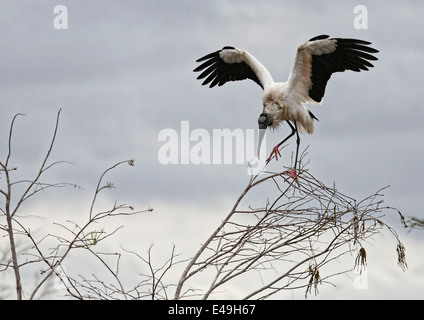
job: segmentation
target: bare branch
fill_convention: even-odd
[[[318,286],[334,275],[323,275],[320,268],[349,253],[357,252],[358,256],[354,266],[366,267],[364,241],[378,232],[384,226],[399,240],[393,229],[381,221],[381,212],[393,209],[388,207],[381,207],[382,188],[372,195],[360,201],[343,194],[334,186],[328,187],[314,177],[303,165],[298,174],[299,184],[294,180],[288,181],[284,172],[267,172],[263,177],[255,176],[250,179],[248,185],[236,201],[232,209],[219,226],[200,248],[185,268],[177,284],[174,299],[184,298],[183,287],[188,280],[193,282],[195,276],[202,274],[202,278],[209,274],[210,279],[209,286],[204,291],[202,298],[207,299],[213,294],[223,290],[225,284],[235,283],[234,281],[251,273],[259,274],[263,284],[252,288],[250,293],[246,292],[244,299],[265,299],[282,291],[305,288],[305,296],[313,292],[318,294]],[[266,187],[270,195],[277,191],[274,199],[267,201],[264,207],[253,208],[249,205],[247,209],[241,208],[250,194],[254,196],[253,190]],[[404,250],[398,245],[399,266],[404,266]],[[341,274],[353,269],[349,269],[335,274]]]
[[[53,148],[57,133],[58,127],[61,110],[60,108],[57,114],[55,126],[53,136],[50,142],[50,145],[39,170],[36,176],[30,183],[26,190],[23,192],[14,209],[12,213],[11,212],[12,217],[14,216],[27,196],[31,191],[34,185],[36,185],[40,177],[47,168],[45,168],[45,167],[50,155]],[[50,168],[51,166],[47,167]]]

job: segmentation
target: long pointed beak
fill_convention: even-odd
[[[260,128],[259,131],[258,139],[258,143],[257,154],[259,160],[260,158],[261,148],[262,142],[266,132],[266,128],[264,129]]]

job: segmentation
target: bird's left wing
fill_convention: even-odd
[[[269,84],[273,82],[272,77],[266,68],[250,54],[243,50],[233,47],[227,46],[222,49],[204,56],[195,62],[204,62],[192,71],[197,72],[204,71],[196,79],[202,79],[206,78],[201,85],[206,85],[210,83],[209,87],[211,88],[217,85],[220,86],[224,85],[227,81],[235,81],[247,79],[250,79],[254,81],[264,89]]]
[[[295,95],[300,101],[305,102],[320,103],[324,95],[326,85],[332,74],[336,72],[342,72],[346,70],[350,70],[358,72],[374,66],[368,60],[379,60],[374,56],[369,53],[376,53],[379,51],[369,46],[372,43],[365,41],[356,39],[330,38],[326,35],[322,35],[313,38],[298,47],[296,58],[292,71],[287,82],[288,88],[288,92]]]

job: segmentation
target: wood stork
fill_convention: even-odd
[[[377,53],[377,50],[369,46],[371,43],[363,40],[342,38],[331,38],[327,35],[320,35],[309,40],[299,46],[293,67],[287,81],[283,83],[274,81],[269,71],[254,57],[246,51],[230,46],[226,46],[219,50],[206,55],[195,62],[204,62],[192,71],[197,72],[203,71],[196,79],[205,79],[201,85],[206,85],[210,83],[209,87],[221,86],[230,81],[250,79],[256,82],[263,90],[263,111],[260,115],[258,121],[260,135],[258,145],[258,155],[265,131],[268,127],[275,129],[284,121],[288,123],[292,131],[287,137],[274,147],[268,159],[267,163],[274,157],[278,160],[280,146],[296,133],[297,139],[296,155],[293,170],[288,170],[290,177],[297,179],[297,173],[296,169],[298,153],[300,142],[299,132],[312,134],[314,130],[314,120],[319,120],[306,108],[305,103],[321,104],[327,83],[333,73],[348,70],[359,72],[373,66],[368,60],[379,60],[369,53]]]

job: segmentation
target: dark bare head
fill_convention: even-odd
[[[259,115],[258,121],[259,129],[267,129],[267,127],[272,125],[273,123],[273,116],[268,113],[263,113]]]

